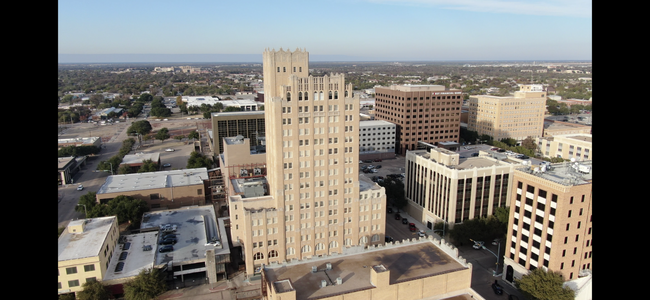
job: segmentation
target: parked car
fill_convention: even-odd
[[[371,163],[374,161],[370,160],[363,160],[364,163]]]
[[[393,238],[387,235],[385,237],[385,242],[387,243],[389,242],[393,242],[394,240]]]
[[[398,213],[395,214],[395,219],[398,220],[402,219],[401,218],[401,215]]]
[[[493,240],[492,245],[496,245],[495,246],[499,244],[497,243],[499,243],[501,239],[497,238]]]
[[[500,295],[504,294],[503,293],[503,288],[499,285],[497,281],[495,280],[496,281],[492,284],[492,288],[495,293],[495,294]]]
[[[161,247],[160,246],[159,251],[161,253],[169,252],[173,251],[173,246],[171,245],[165,245]]]
[[[413,232],[417,231],[417,229],[414,223],[409,223],[409,229],[412,233]]]
[[[388,207],[387,209],[387,213],[392,213],[393,212],[392,208]]]
[[[167,238],[169,239],[165,239],[160,242],[161,245],[172,245],[176,243],[177,243],[177,239],[175,238]]]
[[[378,165],[374,168],[379,169],[383,166],[379,165]]]
[[[492,148],[489,150],[493,151],[497,151],[499,148],[494,147],[496,148]]]
[[[173,152],[176,150],[169,148],[164,150],[167,152]]]
[[[163,163],[163,167],[171,167],[171,164],[169,163],[165,163],[164,165]]]
[[[173,238],[175,239],[177,235],[174,233],[170,233],[166,234],[162,236],[162,240],[168,239],[169,238]]]
[[[375,159],[372,161],[376,162],[380,162],[383,160],[381,159]]]
[[[84,189],[83,185],[79,184],[77,188],[77,191],[82,191]]]
[[[426,237],[426,235],[424,231],[423,230],[419,230],[418,232],[418,236],[421,237]]]
[[[475,157],[479,156],[479,153],[475,152],[471,154],[471,157]]]
[[[407,219],[408,218],[402,218],[402,224],[408,224],[409,223]]]

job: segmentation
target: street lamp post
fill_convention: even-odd
[[[499,265],[500,246],[500,240],[498,243],[498,254],[494,254],[491,250],[487,249],[484,244],[482,245],[478,243],[472,239],[469,240],[473,242],[476,244],[480,245],[482,249],[489,251],[492,254],[497,258],[496,264],[496,268],[493,272],[493,276],[498,276],[502,274],[497,274]]]

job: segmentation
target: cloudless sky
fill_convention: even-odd
[[[306,49],[311,55],[349,56],[368,61],[447,60],[592,60],[592,6],[590,0],[322,0],[318,1],[268,0],[190,0],[186,1],[158,0],[119,0],[107,1],[85,0],[59,0],[58,5],[58,54],[101,54],[105,56],[115,54],[244,54],[261,56],[265,49]]]

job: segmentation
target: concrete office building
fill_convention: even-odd
[[[229,196],[232,244],[241,246],[246,263],[246,271],[249,276],[261,272],[261,265],[345,252],[348,247],[359,245],[371,245],[383,243],[385,228],[385,190],[368,180],[363,183],[358,171],[359,127],[359,97],[352,97],[352,84],[346,84],[344,74],[337,74],[315,77],[309,75],[308,52],[298,49],[294,52],[281,50],[265,50],[263,54],[263,66],[265,97],[266,139],[266,164],[269,195],[248,198],[244,195]]]
[[[381,120],[376,120],[374,121],[363,121],[359,122],[359,132],[360,130],[359,143],[360,146],[359,151],[360,159],[378,159],[395,158],[396,125],[390,122]]]
[[[533,138],[541,137],[543,133],[544,123],[544,117],[546,110],[546,93],[543,89],[543,85],[522,85],[519,91],[515,92],[513,96],[504,97],[485,95],[470,96],[469,105],[468,130],[478,132],[479,136],[485,134],[490,136],[495,140],[500,140],[506,138],[512,138],[520,142],[529,136]]]
[[[566,135],[557,135],[550,137],[538,138],[534,141],[537,143],[539,151],[541,152],[544,157],[557,157],[567,159],[575,158],[577,160],[592,160],[592,134],[568,134]]]
[[[577,134],[591,134],[592,130],[591,126],[582,125],[573,123],[558,121],[550,119],[544,119],[544,126],[543,137],[551,137],[556,135]]]
[[[431,230],[436,222],[445,221],[449,229],[455,224],[478,217],[486,217],[495,213],[496,208],[508,206],[511,191],[512,175],[517,162],[509,162],[490,157],[489,154],[481,151],[479,157],[460,158],[459,154],[442,148],[432,148],[428,150],[408,151],[406,157],[406,169],[405,196],[409,203],[406,209],[408,213]]]
[[[422,141],[437,146],[439,142],[458,142],[460,129],[460,115],[463,99],[462,90],[448,89],[440,85],[392,85],[388,87],[375,87],[375,119],[388,121],[397,125],[396,154],[405,155],[407,150],[416,150],[418,141]]]
[[[88,281],[101,281],[107,272],[110,262],[118,243],[119,234],[117,220],[116,216],[87,219],[72,220],[63,232],[58,239],[58,294],[76,293],[82,290],[82,285]]]
[[[265,111],[243,111],[241,112],[228,112],[212,113],[211,117],[214,151],[213,152],[217,155],[224,152],[223,138],[228,137],[235,137],[239,135],[245,138],[249,138],[251,147],[263,146],[263,139],[259,139],[265,136]]]
[[[504,268],[503,279],[510,283],[537,268],[561,272],[565,281],[576,279],[586,274],[585,270],[592,270],[592,184],[591,161],[525,166],[516,169],[514,173],[510,214],[504,260]]]

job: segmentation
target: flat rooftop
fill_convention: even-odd
[[[314,299],[374,288],[370,281],[370,269],[381,264],[390,272],[389,284],[391,284],[467,269],[467,267],[449,255],[431,241],[427,240],[419,243],[400,245],[355,254],[331,256],[294,264],[265,266],[264,272],[268,281],[273,283],[274,288],[278,291],[296,290],[296,299]],[[322,280],[327,281],[327,286],[322,289],[320,285]],[[336,285],[336,281],[339,276],[342,280],[342,285]],[[331,263],[331,270],[326,270],[326,263]],[[318,271],[312,274],[312,266],[316,266]]]
[[[496,160],[482,157],[468,157],[470,158],[460,159],[459,163],[456,167],[457,170],[460,170],[476,168],[483,168],[495,166],[499,166],[503,164]]]
[[[388,121],[382,120],[368,120],[366,121],[360,121],[359,124],[360,127],[382,126],[390,126],[394,127],[396,126],[395,124]]]
[[[446,87],[442,85],[410,85],[406,84],[408,85],[392,85],[387,88],[394,90],[402,91],[406,92],[417,91],[446,91]]]
[[[99,256],[101,248],[110,230],[113,223],[118,221],[115,216],[95,218],[74,220],[70,222],[68,226],[74,226],[85,222],[85,228],[83,232],[75,233],[69,233],[67,227],[58,239],[58,261],[62,261]]]
[[[264,116],[265,111],[261,110],[256,110],[258,111],[248,111],[228,112],[215,112],[211,113],[212,117],[220,117],[239,116],[257,116],[263,118]]]
[[[568,136],[564,136],[568,139],[572,139],[580,141],[585,141],[591,143],[592,141],[592,136],[590,135],[570,135]]]
[[[534,165],[517,168],[517,170],[551,181],[567,186],[572,186],[592,183],[592,160],[588,161],[572,162],[567,162],[552,164],[544,170],[539,165]]]
[[[114,252],[104,276],[103,281],[137,276],[141,270],[146,269],[153,268],[155,259],[157,252],[157,246],[158,232],[148,232],[123,236],[125,243],[118,245]],[[121,271],[116,271],[116,267],[120,262],[123,263]]]
[[[205,251],[209,249],[214,249],[216,254],[230,253],[227,238],[224,231],[219,228],[213,205],[205,205],[203,206],[190,206],[172,210],[166,210],[149,212],[144,214],[141,229],[152,228],[159,228],[160,225],[167,224],[177,225],[177,229],[175,233],[178,241],[173,247],[174,251],[165,253],[159,253],[157,243],[153,244],[156,257],[155,264],[159,264],[171,261],[178,264],[189,261],[203,260],[206,258]],[[209,244],[208,242],[215,239],[220,242],[217,244]],[[157,235],[161,231],[154,231]]]
[[[574,129],[587,128],[591,128],[591,126],[565,122],[547,119],[544,120],[544,125],[543,125],[545,130],[561,130],[565,129],[567,130]]]
[[[107,176],[105,183],[98,189],[97,194],[116,193],[128,191],[132,191],[172,187],[196,185],[202,185],[204,180],[209,180],[207,168],[197,168],[193,169],[187,169],[151,172],[116,175]]]
[[[374,182],[364,174],[360,172],[359,177],[359,191],[362,192],[369,190],[378,190],[383,188]]]

